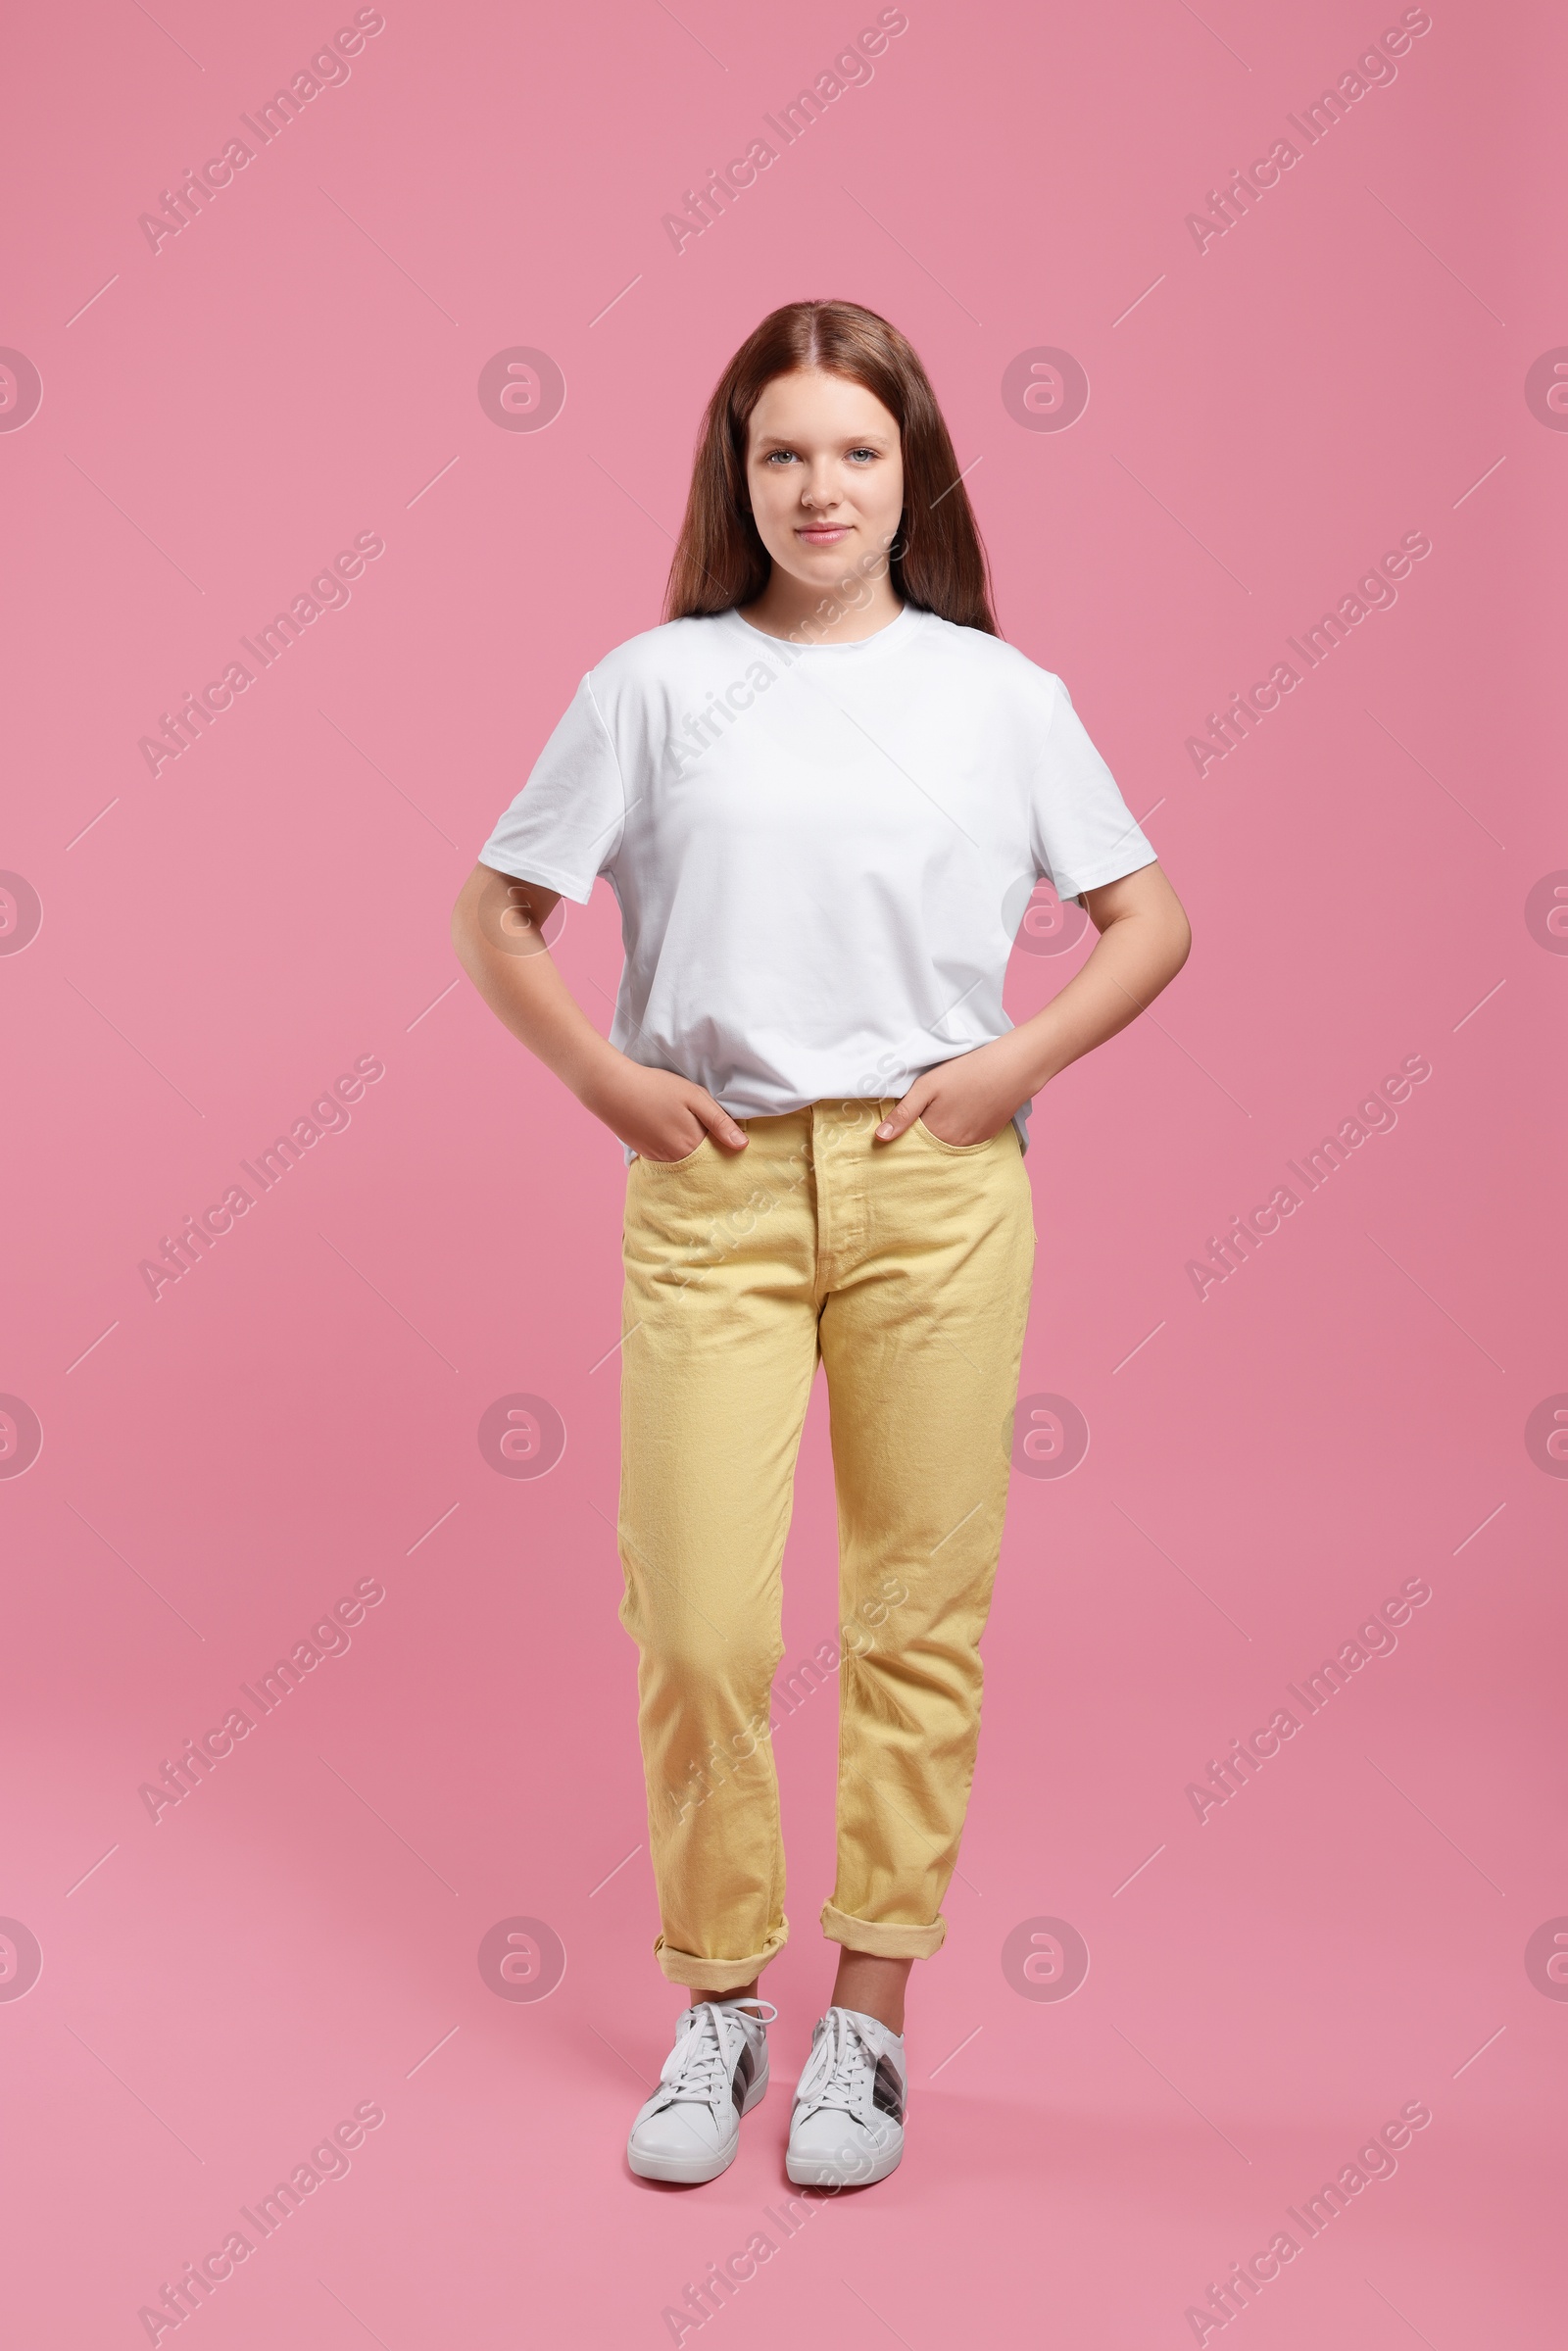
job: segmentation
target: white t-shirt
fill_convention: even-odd
[[[919,1073],[1008,1032],[1002,988],[1009,951],[1037,879],[1048,877],[1065,901],[1155,859],[1059,681],[1004,641],[906,604],[896,620],[862,641],[804,648],[756,630],[736,612],[674,621],[629,640],[587,674],[520,792],[479,852],[482,864],[586,903],[601,872],[620,904],[625,959],[610,1041],[636,1060],[700,1083],[734,1117],[784,1113],[820,1100],[901,1096]],[[1027,1102],[1014,1121],[1027,1146]]]

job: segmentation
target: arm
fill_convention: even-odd
[[[453,908],[453,945],[466,971],[498,1018],[612,1131],[647,1158],[678,1159],[697,1148],[708,1131],[721,1147],[739,1151],[749,1138],[704,1089],[666,1071],[644,1067],[612,1046],[594,1028],[563,979],[541,933],[561,894],[532,882],[522,882],[477,864]]]
[[[1191,942],[1190,926],[1179,902],[1157,862],[1084,895],[1084,902],[1100,938],[1086,964],[1046,1007],[1004,1037],[942,1063],[917,1080],[877,1132],[877,1140],[890,1141],[920,1117],[942,1140],[961,1145],[983,1142],[1000,1132],[1020,1104],[1071,1062],[1117,1033],[1155,998],[1183,966]]]

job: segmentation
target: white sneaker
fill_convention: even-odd
[[[811,2049],[797,2088],[786,2160],[788,2178],[801,2185],[849,2186],[869,2184],[886,2177],[899,2165],[904,2148],[904,2119],[907,2102],[907,2076],[904,2039],[869,2015],[835,2006],[815,2025]]]
[[[626,2143],[629,2166],[637,2176],[672,2182],[699,2183],[717,2178],[736,2159],[740,2118],[761,2100],[770,2079],[765,2028],[779,2013],[770,2003],[722,2000],[694,2003],[679,2018],[674,2046],[662,2071],[660,2087],[639,2111]]]

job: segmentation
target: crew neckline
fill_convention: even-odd
[[[745,619],[736,608],[731,607],[723,616],[761,644],[777,648],[787,647],[797,658],[815,656],[858,656],[863,659],[903,644],[913,635],[928,616],[924,610],[906,601],[897,617],[867,637],[843,643],[806,645],[793,638],[776,636],[759,629]]]

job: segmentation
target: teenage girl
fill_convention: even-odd
[[[1191,939],[1183,911],[1061,684],[998,635],[981,540],[931,383],[903,334],[857,304],[803,301],[765,318],[725,369],[706,413],[662,625],[619,646],[589,671],[457,902],[457,953],[495,1013],[625,1146],[620,1618],[639,1648],[639,1715],[663,1976],[691,1992],[668,2061],[627,2142],[632,2171],[661,2180],[705,2181],[726,2169],[769,2074],[760,1973],[789,1933],[768,1709],[782,1649],[780,1573],[799,1440],[817,1362],[826,1368],[838,1507],[842,1613],[836,1886],[820,1921],[840,1959],[791,2113],[788,2177],[823,2186],[880,2180],[901,2160],[906,2096],[903,2005],[910,1963],[938,1949],[978,1745],[982,1637],[999,1554],[1035,1240],[1024,1156],[1031,1096],[1145,1008],[1182,966]],[[1002,1008],[1004,964],[1039,879],[1084,904],[1100,938],[1085,965],[1044,1009],[1015,1029]],[[543,936],[560,896],[583,905],[602,872],[619,903],[626,961],[608,1043],[572,999]]]

